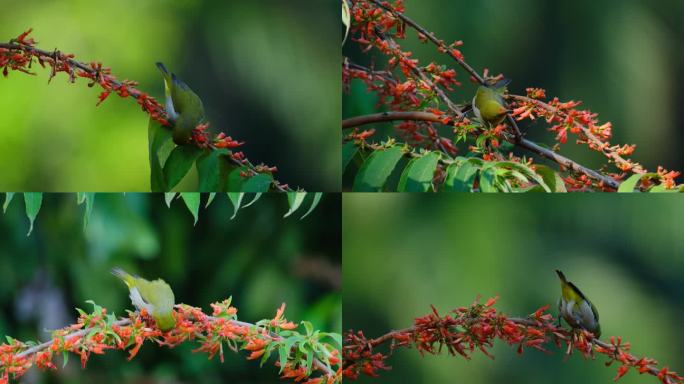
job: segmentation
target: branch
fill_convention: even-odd
[[[76,77],[80,77],[90,79],[89,88],[97,84],[104,90],[99,96],[99,106],[113,91],[123,98],[130,96],[135,99],[145,112],[149,114],[151,118],[166,127],[171,127],[167,114],[163,106],[148,94],[136,88],[137,82],[129,80],[118,81],[111,73],[111,69],[98,62],[92,62],[88,64],[75,60],[73,54],[65,54],[56,49],[50,52],[35,47],[36,42],[27,36],[33,31],[29,29],[14,39],[10,39],[9,43],[0,43],[0,65],[3,69],[3,76],[8,78],[8,69],[19,71],[31,75],[36,75],[30,71],[34,58],[44,68],[46,63],[51,69],[48,84],[60,71],[68,74],[70,83],[75,83]],[[220,148],[235,148],[244,144],[221,132],[212,138],[206,130],[209,124],[199,124],[192,133],[192,141],[197,147],[215,149]],[[251,176],[265,172],[274,172],[277,168],[264,165],[254,165],[240,152],[231,152],[228,156],[234,165],[247,168],[247,173]],[[273,178],[272,184],[277,191],[288,192],[294,191],[286,184],[282,184]]]
[[[5,384],[9,382],[10,377],[17,379],[34,365],[41,369],[57,369],[52,358],[61,353],[74,353],[79,355],[84,369],[91,353],[102,354],[108,349],[129,349],[129,360],[134,358],[145,341],[153,341],[160,345],[172,348],[186,341],[197,341],[201,345],[192,352],[207,352],[211,360],[217,353],[222,363],[224,343],[233,351],[246,350],[251,352],[247,360],[261,359],[262,365],[274,352],[280,355],[275,364],[280,367],[281,377],[313,384],[322,382],[341,383],[341,371],[332,367],[340,366],[339,351],[326,341],[335,341],[340,335],[314,331],[310,324],[305,324],[306,331],[303,335],[294,330],[299,326],[283,318],[285,303],[280,307],[273,319],[262,320],[254,324],[236,320],[237,309],[230,306],[230,300],[212,304],[213,316],[205,315],[201,309],[181,304],[177,306],[173,314],[177,324],[173,329],[163,332],[154,326],[154,321],[146,313],[130,312],[128,318],[117,319],[103,308],[93,303],[94,309],[90,314],[78,309],[80,316],[77,323],[54,332],[52,340],[34,346],[9,338],[10,343],[0,345],[0,383]]]
[[[459,355],[469,360],[477,349],[492,359],[489,349],[493,347],[494,340],[499,339],[511,345],[517,345],[517,352],[522,355],[525,347],[547,352],[545,345],[553,342],[557,347],[566,346],[566,354],[571,354],[575,349],[586,358],[593,358],[595,353],[604,354],[609,360],[606,365],[617,363],[619,367],[615,380],[623,376],[633,367],[641,374],[646,373],[656,377],[664,384],[684,384],[684,378],[666,367],[658,369],[656,360],[644,357],[639,358],[629,353],[630,345],[622,342],[621,337],[610,337],[610,342],[602,341],[586,330],[568,330],[557,325],[552,315],[546,312],[549,306],[542,307],[526,318],[509,317],[499,312],[493,307],[498,298],[493,298],[481,305],[477,299],[471,306],[458,308],[443,316],[432,306],[432,313],[415,319],[413,326],[388,332],[376,338],[370,339],[366,338],[362,331],[348,331],[345,335],[343,350],[343,376],[353,380],[363,374],[377,378],[379,371],[392,369],[384,363],[396,349],[413,347],[422,354],[439,354],[445,348],[453,356]],[[377,352],[382,347],[388,352]]]

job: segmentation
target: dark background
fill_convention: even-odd
[[[472,303],[479,294],[484,300],[500,295],[496,308],[511,316],[524,316],[547,304],[554,317],[561,287],[553,269],[561,269],[593,302],[599,311],[604,341],[618,335],[631,344],[636,356],[648,356],[678,372],[684,372],[684,336],[681,331],[681,320],[684,315],[682,276],[684,272],[684,239],[681,235],[684,207],[676,196],[567,195],[563,196],[502,196],[382,194],[346,194],[343,198],[343,329],[363,330],[369,338],[412,325],[415,318],[430,313],[432,303],[443,315],[452,309]],[[519,357],[514,347],[496,341],[493,361],[478,351],[471,361],[446,355],[422,357],[416,350],[399,349],[386,362],[394,368],[375,380],[365,378],[358,383],[456,383],[609,383],[615,376],[618,366],[604,367],[605,357],[597,354],[596,361],[585,360],[576,352],[565,362],[564,350],[550,346],[551,355],[528,349]],[[658,379],[630,372],[618,382],[625,384],[654,382]]]
[[[278,166],[278,181],[313,191],[338,191],[340,183],[340,147],[337,132],[341,112],[339,63],[340,35],[340,4],[334,0],[191,1],[125,0],[102,4],[81,0],[52,1],[48,0],[3,0],[0,16],[0,41],[7,41],[32,26],[38,47],[49,51],[58,48],[84,62],[100,61],[119,78],[140,81],[140,89],[163,101],[164,84],[155,62],[162,61],[202,98],[212,128],[221,130],[246,144],[241,149],[252,162]],[[113,94],[97,108],[99,87],[88,88],[82,79],[71,85],[61,73],[47,86],[49,71],[34,64],[35,77],[15,72],[0,81],[0,191],[150,191],[147,145],[148,117],[131,98],[123,99]],[[177,190],[194,190],[192,175]]]
[[[461,48],[466,60],[480,73],[487,66],[493,74],[502,73],[513,81],[509,87],[511,93],[525,94],[525,87],[544,87],[549,97],[557,96],[562,100],[583,100],[583,107],[599,114],[600,121],[613,121],[613,143],[638,144],[634,159],[654,170],[660,165],[669,169],[684,170],[684,158],[680,146],[683,140],[684,123],[680,107],[684,102],[684,54],[681,47],[684,36],[684,2],[677,0],[648,1],[644,0],[628,0],[616,2],[583,0],[572,1],[518,0],[467,1],[463,0],[438,0],[424,1],[406,0],[406,15],[448,43],[458,40],[465,42]],[[475,89],[465,72],[449,57],[437,53],[434,45],[420,43],[412,29],[407,28],[408,39],[400,42],[404,50],[413,52],[413,57],[425,66],[432,60],[456,69],[463,86],[451,94],[453,100],[460,103],[472,100]],[[350,117],[375,111],[376,97],[367,93],[362,83],[357,80],[352,83],[351,94],[343,96],[343,117]],[[561,152],[586,165],[596,167],[605,162],[601,155],[582,146],[575,145],[571,135]],[[360,54],[356,43],[348,41],[343,52],[355,61],[367,65],[374,56],[377,68],[383,68],[384,58],[373,49],[369,54]],[[526,124],[521,128],[527,132],[527,137],[545,143],[553,143],[553,133],[547,132],[545,124]],[[381,140],[394,130],[379,130],[375,137]],[[451,136],[443,127],[443,135]]]
[[[27,238],[28,226],[21,195],[16,195],[6,213],[0,217],[0,313],[0,337],[7,335],[24,341],[49,339],[48,329],[56,329],[74,323],[78,316],[75,307],[91,311],[90,300],[120,315],[133,308],[125,286],[109,273],[110,268],[118,266],[149,279],[162,278],[174,289],[176,301],[212,311],[209,304],[232,296],[240,320],[251,322],[273,317],[281,302],[288,304],[284,315],[291,321],[309,320],[320,330],[340,333],[341,327],[340,195],[325,195],[317,209],[303,220],[299,220],[305,209],[288,218],[282,217],[288,210],[286,195],[266,194],[253,205],[240,211],[232,221],[232,209],[225,195],[218,195],[208,210],[201,209],[198,224],[193,227],[193,218],[180,199],[167,208],[162,194],[128,194],[96,195],[92,216],[84,232],[83,206],[77,206],[75,194],[46,194],[31,235]],[[205,353],[191,353],[199,344],[188,342],[173,349],[163,348],[147,342],[136,358],[127,363],[128,352],[108,351],[104,356],[92,355],[85,370],[81,370],[78,356],[72,355],[66,368],[61,370],[61,358],[56,356],[57,372],[44,373],[32,368],[22,381],[26,383],[90,383],[97,382],[157,383],[279,382],[277,368],[268,363],[259,369],[259,361],[246,361],[247,353],[227,351],[223,365],[217,358],[209,361]]]

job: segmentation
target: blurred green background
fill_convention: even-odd
[[[494,74],[502,73],[513,80],[509,88],[512,93],[524,94],[527,87],[544,87],[549,97],[557,96],[562,100],[583,100],[583,107],[600,114],[601,121],[612,121],[614,125],[614,143],[638,144],[634,159],[654,170],[658,165],[684,171],[684,157],[680,145],[684,139],[684,121],[680,107],[684,102],[684,52],[681,47],[684,36],[684,2],[677,0],[648,1],[644,0],[604,1],[490,0],[486,1],[444,0],[419,1],[405,0],[406,15],[448,43],[459,40],[465,42],[462,51],[467,61],[480,73],[486,66]],[[471,101],[475,89],[465,72],[446,56],[438,54],[433,45],[420,43],[413,30],[407,28],[408,39],[402,42],[404,50],[413,52],[413,56],[425,65],[431,61],[457,69],[459,80],[465,85],[450,94],[455,102]],[[375,112],[376,96],[367,93],[363,84],[357,80],[352,83],[351,94],[343,96],[343,117],[349,117]],[[577,144],[571,136],[561,152],[589,166],[596,167],[604,163],[604,157]],[[345,45],[344,53],[359,63],[368,65],[375,56],[376,69],[384,68],[385,61],[374,49],[368,54],[360,53],[357,45],[349,40]],[[544,124],[523,125],[528,138],[552,144],[553,135]],[[376,138],[383,138],[394,131],[386,129],[377,131]],[[449,134],[445,127],[442,134]]]
[[[0,304],[0,338],[8,335],[21,340],[44,340],[50,337],[44,329],[57,329],[74,322],[77,317],[75,307],[92,310],[85,300],[92,300],[120,315],[132,307],[126,288],[109,273],[110,267],[117,266],[151,279],[161,277],[172,286],[177,302],[198,306],[210,312],[210,303],[232,297],[240,320],[253,322],[273,316],[282,302],[288,305],[284,316],[293,321],[310,320],[318,330],[341,332],[340,195],[325,195],[313,214],[303,220],[282,217],[288,208],[286,195],[266,194],[253,205],[244,209],[231,221],[232,207],[225,196],[217,196],[208,210],[201,209],[198,223],[193,227],[193,218],[180,199],[167,208],[162,194],[130,194],[96,194],[92,216],[84,232],[83,206],[77,206],[75,194],[46,194],[32,234],[27,238],[28,225],[21,196],[15,196],[6,213],[0,217]],[[85,370],[81,370],[79,359],[72,356],[66,368],[61,370],[61,358],[57,358],[58,371],[46,373],[33,369],[23,378],[23,383],[198,383],[279,383],[277,367],[267,364],[261,369],[258,361],[246,361],[246,354],[227,353],[223,365],[216,359],[209,361],[206,354],[191,352],[198,344],[186,343],[174,349],[145,344],[136,358],[127,363],[127,352],[113,351],[91,357]]]
[[[241,149],[252,162],[278,166],[277,178],[282,182],[314,191],[338,191],[340,183],[340,147],[337,133],[341,111],[339,65],[340,29],[340,6],[337,0],[198,1],[122,0],[100,6],[86,0],[14,0],[3,3],[5,10],[0,13],[0,41],[7,41],[30,27],[39,47],[48,51],[57,48],[85,62],[100,61],[119,78],[140,81],[140,89],[162,100],[163,84],[154,62],[162,61],[202,97],[212,127],[247,143]],[[49,71],[35,64],[36,77],[14,72],[0,80],[0,190],[79,191],[150,191],[147,145],[148,117],[133,100],[112,95],[97,108],[99,87],[88,88],[82,78],[72,85],[62,73],[47,86]],[[191,176],[178,190],[195,189]]]
[[[678,372],[684,371],[684,336],[681,331],[681,320],[684,315],[684,290],[681,283],[684,272],[684,239],[681,234],[684,205],[673,196],[520,196],[510,197],[461,195],[445,196],[398,194],[346,194],[343,198],[343,328],[363,331],[367,337],[376,337],[390,330],[409,327],[415,318],[429,313],[431,303],[443,314],[452,309],[471,304],[478,294],[485,299],[500,295],[497,308],[512,316],[524,316],[549,303],[555,317],[560,288],[554,269],[561,269],[594,303],[599,311],[604,340],[615,334],[632,343],[633,353],[654,358]],[[498,341],[493,350],[495,361],[476,351],[472,361],[446,355],[421,357],[416,350],[399,349],[387,362],[394,367],[376,380],[362,379],[360,383],[402,382],[407,383],[609,383],[616,374],[617,366],[604,367],[604,356],[588,362],[575,352],[565,363],[564,349],[551,348],[552,355],[528,349],[521,357],[514,348]],[[630,372],[619,383],[648,383],[658,380]]]

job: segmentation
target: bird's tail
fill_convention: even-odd
[[[111,273],[115,276],[120,279],[130,287],[133,280],[133,276],[123,270],[123,269],[119,267],[115,267],[111,269]]]
[[[567,280],[565,276],[562,271],[558,270],[556,270],[557,275],[558,275],[562,282],[567,283]]]

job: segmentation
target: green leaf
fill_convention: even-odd
[[[268,192],[270,188],[273,178],[271,174],[267,173],[259,173],[245,180],[242,185],[241,191],[244,192],[255,193],[264,192]]]
[[[454,192],[471,192],[479,169],[478,167],[469,161],[465,160],[461,162],[452,164],[447,168],[444,189],[445,191]]]
[[[311,322],[307,321],[303,321],[300,323],[304,326],[306,333],[307,336],[311,336],[312,335],[314,330],[313,325]]]
[[[401,176],[398,187],[398,191],[403,192],[426,192],[431,189],[434,176],[440,157],[439,153],[431,152],[421,157],[412,159],[404,170]]]
[[[25,208],[26,214],[30,222],[30,227],[27,236],[29,236],[33,229],[33,225],[42,204],[42,193],[36,192],[30,192],[24,193]]]
[[[173,145],[171,130],[163,126],[151,118],[148,127],[148,138],[149,160],[151,175],[151,190],[154,192],[163,192],[169,190],[164,179],[163,166],[168,156],[168,152],[172,151]]]
[[[231,220],[235,218],[241,206],[241,203],[244,196],[244,193],[240,193],[230,192],[227,194],[230,201],[233,206],[234,212],[233,216],[230,218]]]
[[[621,183],[618,189],[618,193],[632,193],[635,189],[639,182],[645,178],[650,178],[657,177],[657,174],[653,173],[648,173],[646,174],[635,174],[629,177],[628,179]]]
[[[165,202],[168,208],[170,208],[170,205],[174,198],[176,197],[177,193],[175,192],[168,192],[164,194]]]
[[[92,213],[95,197],[95,193],[89,192],[90,193],[82,192],[78,192],[77,195],[77,203],[81,206],[85,201],[86,207],[84,214],[84,231],[87,227]]]
[[[15,193],[11,192],[7,192],[5,197],[5,201],[3,205],[3,213],[5,213],[9,205],[13,198]]]
[[[564,193],[567,192],[564,182],[560,176],[556,171],[549,167],[545,165],[537,164],[535,168],[536,173],[541,176],[544,182],[552,192],[560,192]]]
[[[235,168],[226,157],[228,151],[224,149],[211,150],[206,148],[196,161],[196,166],[198,173],[198,192],[220,192],[225,190],[226,181],[230,172]]]
[[[196,192],[183,192],[179,194],[184,201],[187,207],[192,214],[194,218],[194,225],[197,223],[200,203],[200,197],[201,199],[200,193]]]
[[[342,169],[343,173],[344,171],[353,157],[355,156],[358,151],[358,146],[352,141],[351,141],[344,144],[342,150]]]
[[[316,208],[320,201],[324,193],[318,192],[314,194],[314,196],[313,201],[310,207],[306,213],[300,218],[300,220],[305,218]]]
[[[67,364],[69,359],[69,353],[67,351],[63,351],[63,363],[62,368],[66,367]]]
[[[213,201],[217,193],[213,192],[211,193],[210,193],[207,201],[205,205],[205,209],[209,207],[209,206]]]
[[[225,191],[237,192],[242,191],[242,186],[246,179],[242,175],[243,173],[247,173],[248,171],[247,167],[236,167],[228,174],[227,179]]]
[[[304,200],[306,196],[307,192],[288,192],[287,195],[288,200],[289,208],[288,212],[283,216],[284,218],[288,217],[293,213],[300,207]]]
[[[248,203],[243,205],[242,208],[245,208],[250,206],[260,199],[260,198],[262,195],[262,193],[256,193],[252,199]]]
[[[280,346],[278,349],[279,356],[280,370],[281,374],[283,370],[286,367],[288,358],[289,357],[290,349],[284,346]]]
[[[353,190],[360,192],[377,192],[382,191],[387,180],[403,155],[403,149],[397,145],[388,149],[374,151],[368,159],[364,162],[354,180]]]
[[[494,193],[499,192],[495,185],[496,170],[492,167],[486,168],[488,169],[483,169],[480,175],[479,182],[479,188],[480,192],[485,193]]]
[[[185,145],[181,146],[178,146],[173,149],[165,163],[163,168],[164,180],[168,189],[172,189],[174,187],[183,179],[199,156],[203,155],[203,150],[193,145]]]

